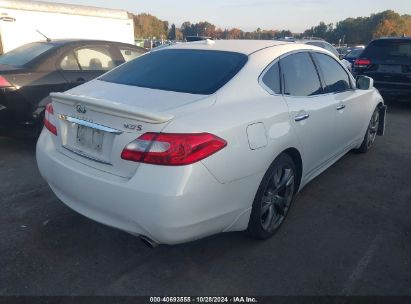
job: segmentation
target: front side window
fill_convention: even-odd
[[[268,69],[265,73],[262,79],[262,81],[270,90],[276,94],[281,94],[281,89],[280,74],[279,63],[277,62]]]
[[[78,61],[82,70],[91,71],[107,71],[115,67],[115,65],[113,60],[108,49],[104,47],[88,47],[84,48],[80,48],[75,51]]]
[[[163,49],[165,50],[154,51],[122,65],[100,78],[100,80],[127,85],[169,91],[207,95],[212,94],[222,87],[238,73],[248,60],[248,56],[240,53],[223,51],[200,50],[186,49]]]
[[[314,55],[324,78],[325,86],[324,93],[334,93],[343,92],[351,89],[350,79],[347,73],[339,63],[334,59],[328,55],[319,53],[315,53]]]
[[[316,70],[312,60],[309,54],[305,52],[290,55],[280,60],[281,71],[282,71],[284,82],[284,94],[292,96],[314,96],[322,93],[322,87]]]

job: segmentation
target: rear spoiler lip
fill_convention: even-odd
[[[71,106],[81,103],[87,106],[92,110],[102,113],[109,114],[113,114],[120,117],[136,120],[149,123],[158,124],[164,123],[171,120],[175,117],[170,114],[152,111],[148,111],[140,107],[132,106],[108,100],[88,97],[86,96],[74,95],[66,93],[50,93],[53,102],[57,102]]]

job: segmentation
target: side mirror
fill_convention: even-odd
[[[345,55],[341,54],[339,54],[339,59],[342,60],[345,58]]]
[[[356,79],[356,85],[357,89],[364,90],[369,90],[373,88],[374,86],[374,81],[372,78],[365,76],[358,76]]]

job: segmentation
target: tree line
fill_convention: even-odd
[[[315,37],[324,39],[332,43],[361,44],[366,44],[373,39],[384,36],[392,36],[411,35],[411,15],[401,15],[391,10],[388,10],[380,13],[373,14],[368,17],[348,18],[335,24],[322,22],[301,33],[293,33],[289,30],[266,30],[258,28],[254,31],[244,31],[238,28],[222,29],[206,21],[196,23],[184,22],[179,29],[174,23],[170,27],[168,21],[163,21],[149,14],[134,15],[135,33],[136,38],[151,38],[175,40],[182,40],[188,36],[204,36],[216,39],[272,39],[288,37],[292,36],[296,38],[309,37]]]

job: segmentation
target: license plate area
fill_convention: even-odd
[[[79,148],[81,147],[97,153],[99,153],[102,151],[105,133],[105,132],[100,130],[88,127],[81,125],[77,125],[76,140],[78,144]]]
[[[400,65],[380,65],[378,71],[384,73],[401,73],[402,71],[402,66]]]
[[[60,135],[62,147],[77,155],[75,158],[82,162],[92,161],[112,166],[113,162],[112,157],[112,151],[115,138],[118,135],[122,132],[107,127],[68,116],[60,115]]]

